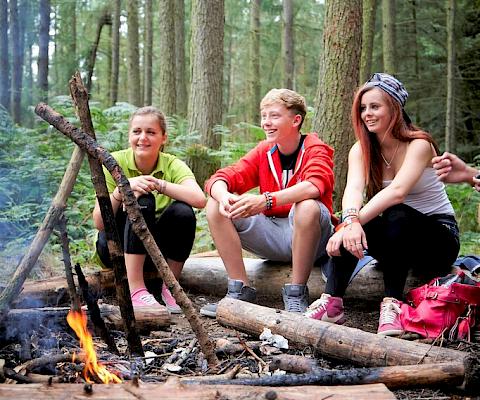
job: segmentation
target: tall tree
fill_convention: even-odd
[[[410,21],[408,25],[408,31],[409,41],[408,46],[411,53],[411,57],[413,61],[413,68],[412,75],[421,82],[420,69],[418,45],[417,18],[417,7],[416,0],[410,0]],[[418,100],[417,93],[421,92],[415,84],[414,89],[415,89],[409,101],[412,106],[413,102],[414,112],[410,116],[415,123],[421,126],[421,101]]]
[[[283,0],[283,24],[282,47],[283,69],[283,84],[285,88],[292,89],[294,88],[294,49],[293,26],[294,13],[293,12],[293,0]]]
[[[0,55],[1,53],[0,62],[0,103],[5,109],[9,110],[10,106],[10,73],[8,39],[8,31],[9,27],[8,18],[8,0],[0,0]]]
[[[102,30],[105,25],[111,25],[112,23],[110,12],[108,8],[104,8],[99,17],[97,24],[95,39],[90,48],[86,62],[87,76],[85,84],[86,89],[90,94],[92,83],[92,78],[95,66],[96,58]]]
[[[363,15],[362,38],[361,65],[360,63],[360,84],[366,81],[372,73],[372,59],[375,29],[375,25],[377,5],[377,0],[363,0]]]
[[[383,26],[382,33],[384,71],[393,75],[396,73],[396,56],[395,52],[396,46],[395,23],[395,0],[382,0],[382,22]]]
[[[14,122],[19,123],[21,122],[21,103],[23,83],[24,46],[24,30],[21,21],[24,21],[25,4],[21,3],[20,8],[17,0],[10,0],[9,2],[10,10],[11,32],[12,56],[12,64],[11,101],[11,112]]]
[[[59,58],[56,58],[56,63],[60,73],[59,81],[57,81],[57,92],[64,93],[66,90],[69,81],[78,68],[77,59],[77,32],[76,25],[77,21],[76,16],[76,0],[72,1],[58,3],[59,9],[59,32],[56,41],[59,48]]]
[[[445,136],[445,150],[455,152],[455,67],[456,63],[455,44],[455,24],[456,4],[456,0],[447,0],[447,24],[447,82],[446,115]]]
[[[127,50],[128,66],[128,99],[130,103],[138,106],[142,105],[140,79],[140,70],[139,39],[139,31],[138,8],[138,0],[127,0],[127,12],[128,34]]]
[[[250,89],[250,98],[249,102],[250,106],[250,113],[249,118],[251,123],[258,123],[259,119],[259,105],[261,93],[260,70],[260,14],[261,0],[252,0],[250,7],[250,52],[249,56],[250,62],[249,85]]]
[[[174,17],[174,0],[159,0],[159,24],[158,28],[160,37],[159,42],[159,53],[161,56],[159,62],[159,105],[162,111],[168,115],[174,115],[176,112],[176,94],[175,83],[176,79],[175,68],[175,36]]]
[[[153,21],[152,4],[152,0],[145,0],[145,27],[144,32],[145,32],[144,55],[144,92],[143,105],[152,105],[152,64],[153,42]]]
[[[327,0],[325,4],[325,12],[323,38],[323,45],[324,51],[321,56],[318,85],[313,122],[313,128],[319,133],[320,137],[335,149],[334,163],[335,167],[335,193],[334,204],[336,209],[341,209],[341,199],[345,186],[348,167],[348,153],[353,141],[350,114],[354,91],[358,83],[361,46],[358,41],[362,34],[362,0]]]
[[[113,105],[117,102],[118,92],[119,69],[120,51],[120,22],[121,4],[121,0],[114,0],[113,16],[112,21],[112,43],[111,47],[112,51],[111,56],[111,65],[110,88],[110,104]]]
[[[48,81],[49,59],[49,43],[50,39],[49,35],[50,23],[50,0],[40,0],[39,5],[39,14],[40,18],[39,27],[39,36],[38,43],[39,49],[37,62],[38,68],[37,84],[38,86],[38,96],[40,101],[48,102]]]
[[[192,74],[190,96],[188,111],[189,131],[200,133],[202,145],[210,149],[219,149],[221,142],[220,136],[214,133],[214,127],[222,122],[222,94],[223,72],[224,0],[192,0],[192,37],[191,41],[192,67]],[[219,165],[203,159],[198,163],[192,166],[197,178],[201,184]]]
[[[176,113],[185,118],[187,114],[188,98],[187,92],[186,73],[185,44],[185,26],[184,22],[185,18],[185,7],[184,0],[174,0],[175,15],[175,19],[174,23],[175,27],[175,71],[176,77],[175,81],[176,97]]]

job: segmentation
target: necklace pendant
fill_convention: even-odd
[[[386,169],[390,169],[391,167],[390,163],[389,165],[388,163],[386,166]]]

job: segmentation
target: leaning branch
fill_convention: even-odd
[[[68,137],[90,155],[98,159],[111,174],[123,196],[125,207],[135,233],[142,241],[146,249],[167,287],[171,288],[173,295],[183,311],[198,339],[202,350],[206,357],[209,364],[214,365],[218,363],[213,344],[209,339],[200,319],[190,300],[186,295],[174,276],[154,240],[139,209],[137,201],[128,180],[114,158],[103,147],[99,146],[97,142],[82,131],[72,125],[58,113],[46,104],[41,103],[36,106],[35,111],[38,115]]]

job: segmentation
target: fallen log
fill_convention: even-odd
[[[231,384],[263,385],[276,386],[273,380],[268,378],[276,378],[278,385],[299,384],[330,384],[334,385],[382,383],[391,389],[422,387],[452,386],[457,387],[463,386],[466,391],[477,394],[480,390],[480,368],[478,364],[478,358],[473,355],[466,357],[463,363],[455,362],[432,364],[411,365],[341,370],[326,370],[318,366],[314,360],[304,357],[284,354],[273,358],[269,366],[270,370],[280,369],[290,372],[301,374],[291,379],[289,375],[277,376],[233,382]],[[219,384],[218,380],[210,383]]]
[[[223,263],[219,257],[190,257],[186,262],[180,278],[180,284],[187,291],[192,293],[223,297],[227,290],[227,276]],[[287,264],[280,264],[253,258],[244,258],[247,273],[253,285],[257,290],[257,297],[260,304],[271,305],[281,301],[281,290],[284,284],[290,282],[291,266]],[[67,286],[65,278],[61,277],[25,283],[23,291],[15,303],[16,307],[28,307],[28,304],[37,301],[45,305],[56,305],[68,300]],[[370,264],[361,270],[347,290],[345,298],[359,298],[373,300],[380,300],[383,296],[383,279],[382,272]],[[102,270],[86,277],[90,288],[93,290],[111,292],[114,288],[113,270]],[[325,283],[322,277],[320,267],[314,267],[308,282],[311,300],[320,297],[325,288]],[[144,275],[148,285],[160,278],[158,271],[145,271]],[[406,289],[418,286],[421,282],[411,274],[407,281]]]
[[[468,354],[461,351],[438,347],[370,333],[357,329],[306,318],[301,315],[273,309],[229,298],[225,298],[220,301],[217,310],[217,321],[221,324],[254,335],[259,335],[265,328],[269,328],[273,334],[279,334],[295,344],[305,346],[311,346],[315,352],[324,356],[339,360],[348,361],[361,366],[377,367],[397,365],[432,364],[444,362],[456,362],[463,363]]]
[[[112,399],[132,400],[161,398],[163,400],[212,400],[223,399],[238,400],[247,398],[250,400],[263,399],[316,400],[330,398],[338,398],[364,400],[390,400],[396,398],[383,384],[377,384],[357,386],[319,386],[274,388],[264,387],[246,387],[231,385],[190,385],[181,383],[176,379],[169,379],[165,384],[141,383],[137,386],[131,383],[106,385],[55,384],[0,385],[0,398],[15,398],[15,400],[31,400],[33,392],[36,400],[51,400],[71,398]]]
[[[70,309],[69,307],[60,307],[52,308],[46,307],[44,308],[14,309],[9,311],[3,323],[9,330],[9,337],[16,336],[16,331],[21,332],[28,332],[42,324],[66,324],[66,317]],[[148,332],[154,330],[158,330],[170,326],[171,322],[170,315],[165,307],[161,305],[161,308],[145,307],[135,309],[135,316],[138,330],[142,332]],[[123,326],[122,317],[118,306],[107,304],[99,304],[100,314],[105,323],[111,326],[116,330],[122,330]]]

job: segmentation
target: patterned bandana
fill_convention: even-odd
[[[381,89],[392,97],[399,102],[403,109],[404,106],[408,97],[408,93],[402,83],[391,75],[384,73],[374,73],[371,77],[365,84],[365,86],[370,87],[377,87]]]

